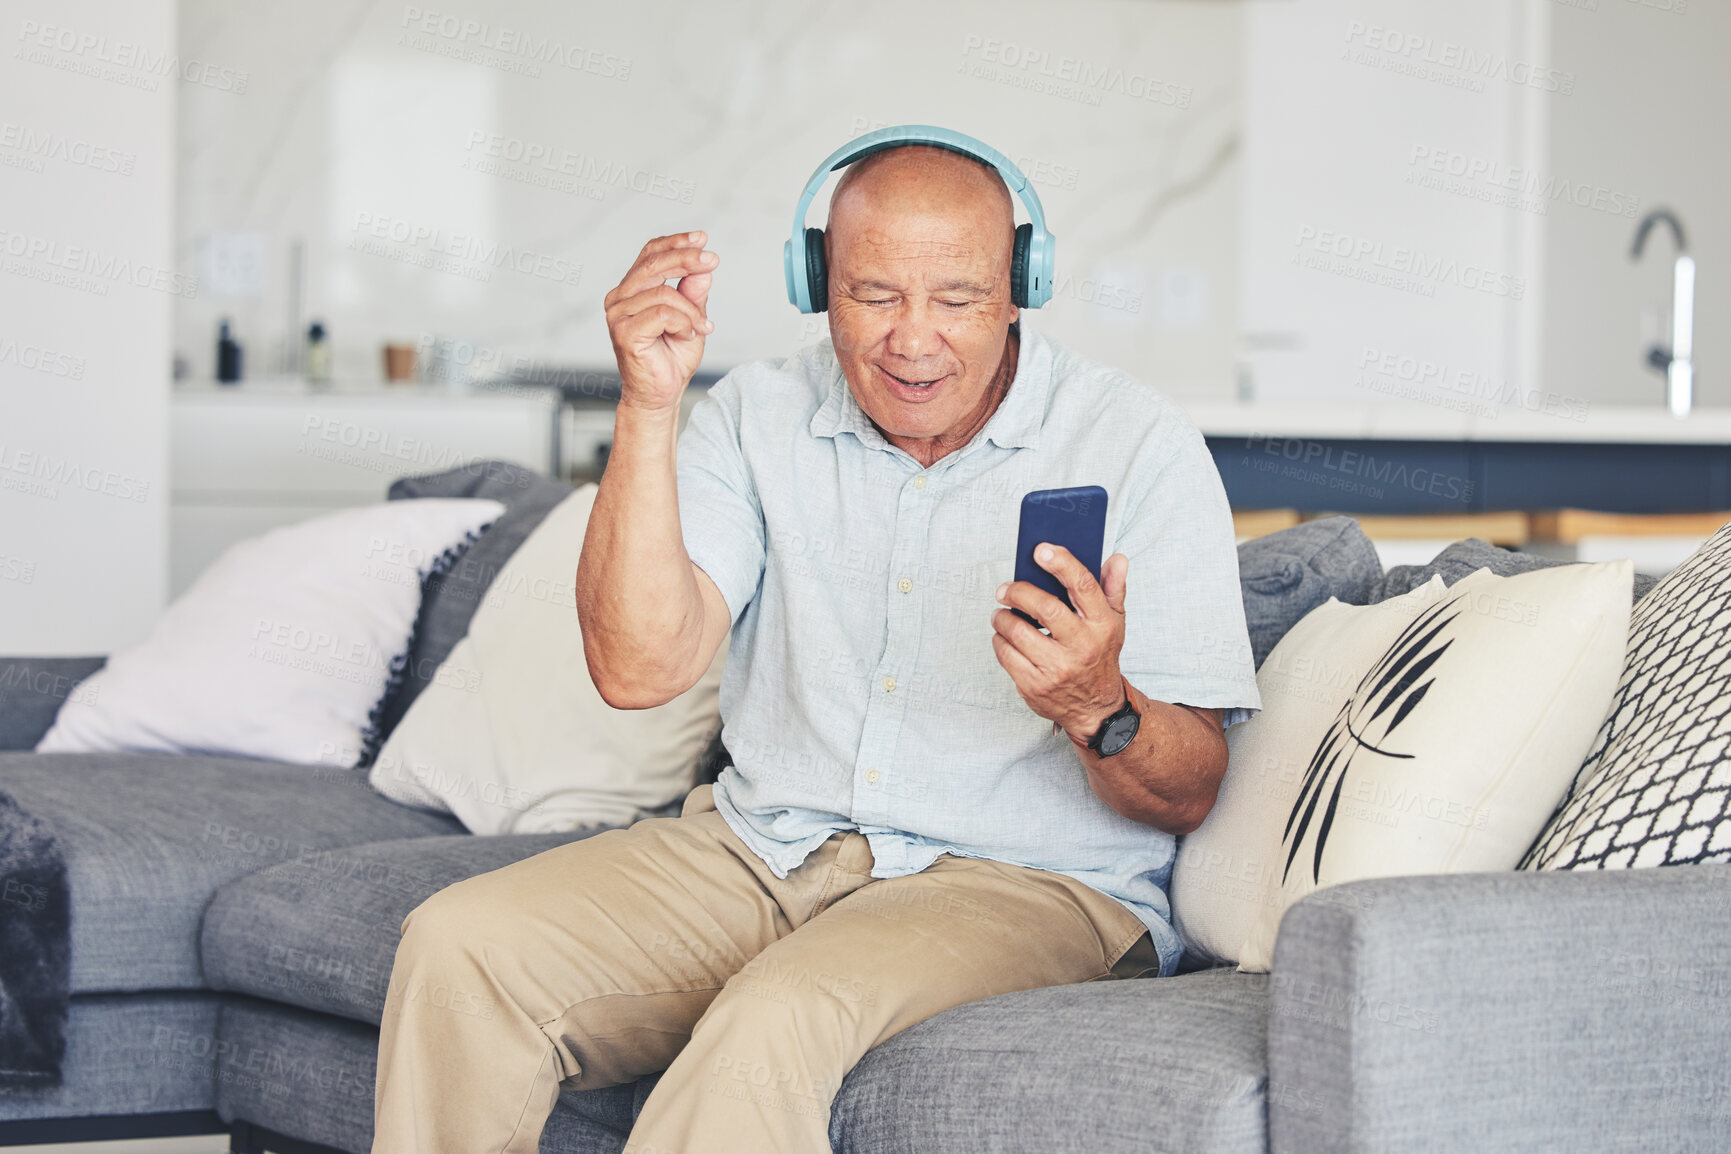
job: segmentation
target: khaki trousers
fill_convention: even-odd
[[[561,1088],[599,1089],[665,1070],[632,1130],[625,1154],[827,1154],[830,1107],[843,1077],[869,1049],[942,1009],[1009,991],[1154,973],[1158,964],[1144,926],[1124,905],[1074,880],[1050,871],[946,854],[917,875],[873,880],[870,845],[860,832],[836,832],[783,880],[726,826],[706,785],[692,791],[679,818],[650,818],[569,844],[448,887],[405,919],[381,1027],[373,1154],[533,1154]]]

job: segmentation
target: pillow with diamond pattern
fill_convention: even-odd
[[[1610,712],[1601,725],[1571,789],[1521,864],[1528,869],[1632,868],[1731,861],[1731,607],[1731,526],[1729,522],[1637,603],[1631,619],[1625,664]]]

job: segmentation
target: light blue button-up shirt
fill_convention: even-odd
[[[1181,954],[1165,891],[1176,849],[1173,836],[1119,814],[1094,793],[1070,740],[1028,709],[990,644],[997,586],[1012,578],[1021,498],[1032,490],[1098,484],[1109,493],[1104,552],[1128,555],[1127,623],[1119,667],[1151,699],[1224,709],[1231,724],[1260,707],[1242,605],[1229,504],[1203,438],[1180,409],[1151,388],[1044,339],[1023,321],[1017,372],[1005,398],[973,440],[926,468],[887,441],[857,404],[827,339],[782,361],[746,363],[727,374],[693,410],[676,452],[683,539],[692,560],[716,583],[735,619],[719,699],[731,764],[714,785],[715,806],[732,829],[782,878],[836,830],[866,834],[878,879],[918,873],[943,853],[998,860],[1063,873],[1119,900],[1145,922],[1167,975]]]

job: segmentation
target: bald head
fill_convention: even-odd
[[[916,144],[887,149],[852,164],[841,175],[831,199],[827,229],[830,263],[834,267],[837,245],[855,242],[865,233],[882,233],[883,221],[946,217],[966,219],[954,243],[1002,240],[1002,256],[1007,270],[1014,235],[1014,219],[1010,192],[994,166],[941,147]]]
[[[1013,209],[1009,190],[995,167],[980,160],[935,145],[908,144],[878,152],[846,167],[832,195],[829,216],[831,224],[874,203],[891,202],[899,209],[921,211],[937,206],[967,205],[990,220],[998,220],[1006,232],[1013,233]]]

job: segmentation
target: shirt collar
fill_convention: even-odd
[[[1026,323],[1025,316],[1021,323],[1017,371],[1007,394],[975,439],[984,438],[1003,448],[1037,448],[1047,406],[1052,374],[1052,353],[1049,343]],[[851,432],[867,447],[888,447],[888,443],[854,399],[838,359],[830,352],[830,387],[827,397],[812,418],[809,427],[812,436],[833,438],[841,432]]]

